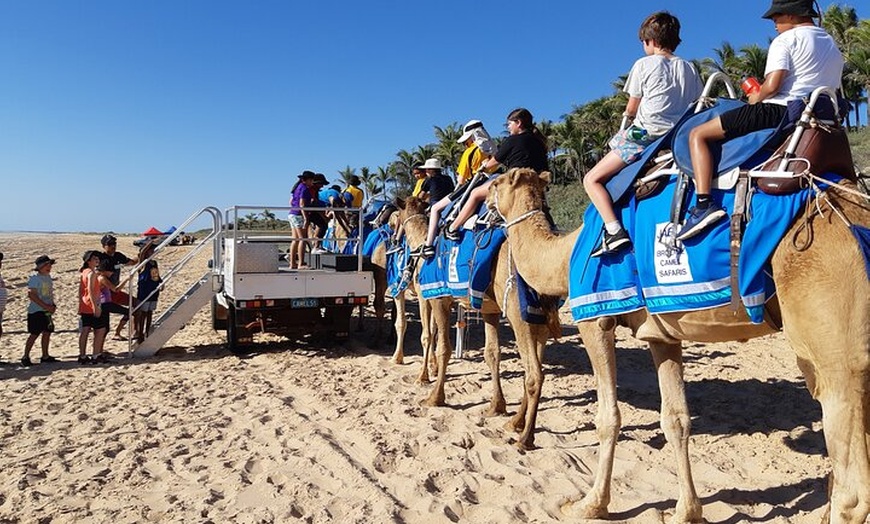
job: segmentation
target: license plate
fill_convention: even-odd
[[[319,303],[317,298],[299,298],[297,299],[291,299],[291,308],[309,308],[318,307]]]

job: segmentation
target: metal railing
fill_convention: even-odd
[[[225,209],[224,217],[227,228],[225,237],[227,241],[234,243],[241,241],[250,242],[272,242],[289,243],[300,241],[311,243],[329,241],[336,243],[351,243],[355,245],[354,254],[357,259],[357,271],[362,271],[363,263],[362,251],[363,233],[363,208],[358,207],[340,208],[307,206],[303,208],[289,207],[236,206]],[[285,219],[277,219],[282,214],[286,217],[289,211],[303,209],[307,212],[323,212],[327,211],[349,213],[355,214],[357,218],[357,234],[346,237],[340,237],[334,234],[322,237],[294,237],[292,229]],[[267,219],[263,221],[262,227],[250,227],[257,223],[267,210],[272,220]]]
[[[219,237],[223,234],[222,215],[219,209],[210,206],[202,209],[193,214],[178,228],[159,243],[152,254],[144,260],[138,260],[137,264],[130,270],[126,278],[126,284],[128,296],[128,308],[130,317],[127,330],[128,354],[132,357],[133,349],[133,332],[136,313],[140,310],[142,304],[159,292],[202,250],[211,242],[213,250],[213,261],[211,266],[213,277],[212,286],[222,287],[221,277],[222,273],[221,246]],[[190,250],[168,270],[161,275],[162,280],[155,290],[150,293],[134,306],[133,295],[133,282],[147,263],[153,260],[170,245],[175,239],[184,234],[184,230],[198,219],[205,214],[211,215],[212,221],[212,229],[210,233]],[[140,337],[146,335],[140,333]]]

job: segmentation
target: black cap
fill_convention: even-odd
[[[303,174],[298,175],[298,178],[303,179],[315,178],[315,173],[311,171],[307,170],[306,170],[301,173]]]
[[[57,261],[51,258],[47,255],[40,255],[35,261],[35,266],[34,270],[37,271],[42,267],[47,264],[53,264]]]
[[[102,246],[111,245],[116,245],[117,243],[117,238],[114,236],[110,234],[105,234],[101,239],[101,244]]]
[[[773,0],[771,7],[761,17],[769,19],[778,14],[782,14],[818,18],[819,14],[815,10],[813,4],[813,0]]]

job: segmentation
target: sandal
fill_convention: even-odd
[[[127,341],[127,338],[121,335],[116,335],[112,337],[112,340],[117,341]]]
[[[79,364],[85,365],[93,363],[92,362],[92,358],[88,355],[83,355],[78,357],[78,360]]]

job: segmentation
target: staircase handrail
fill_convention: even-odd
[[[133,348],[132,331],[134,323],[133,316],[150,297],[162,290],[169,281],[192,259],[206,246],[211,242],[213,249],[213,261],[211,267],[212,275],[220,274],[222,261],[219,237],[223,234],[222,215],[220,210],[212,206],[208,206],[194,213],[174,232],[168,236],[158,245],[150,256],[144,260],[140,260],[129,272],[126,278],[128,297],[128,307],[130,318],[127,331],[128,347],[128,353],[132,356]],[[165,272],[161,282],[153,291],[134,307],[133,302],[133,279],[143,267],[160,253],[192,223],[206,213],[212,216],[212,230],[201,242],[197,244],[169,269]]]

